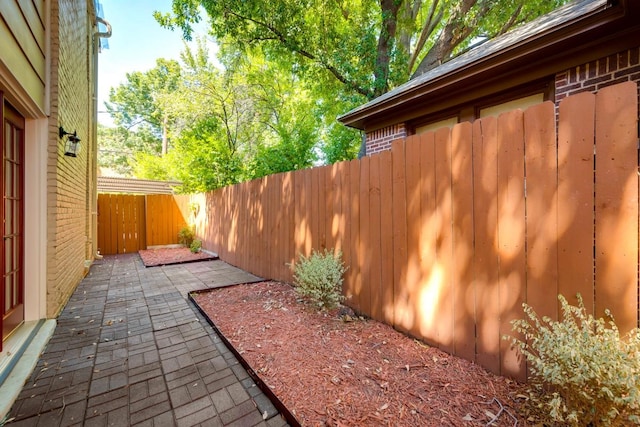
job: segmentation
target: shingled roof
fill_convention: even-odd
[[[113,177],[97,177],[97,187],[98,193],[113,193],[136,194],[174,194],[174,188],[179,186],[183,183],[176,181],[158,181],[127,178]]]
[[[471,75],[477,77],[481,86],[485,80],[508,70],[507,63],[511,69],[544,66],[548,68],[551,61],[557,61],[559,67],[565,66],[567,56],[579,54],[583,55],[591,47],[593,51],[597,43],[604,43],[608,33],[614,38],[613,23],[624,19],[627,23],[634,18],[633,14],[637,12],[637,5],[633,5],[635,0],[578,0],[567,4],[533,21],[522,25],[503,35],[488,41],[461,55],[356,108],[338,118],[344,124],[361,129],[365,129],[365,122],[370,116],[390,110],[417,98],[433,95],[445,96],[440,92],[461,84],[473,84],[468,80]],[[592,33],[591,38],[586,38],[588,33]]]

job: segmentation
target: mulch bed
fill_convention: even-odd
[[[253,284],[245,284],[191,294],[193,299],[252,369],[303,426],[501,426],[528,425],[517,410],[524,392],[521,384],[492,374],[471,362],[452,356],[409,337],[382,323],[358,317],[344,309],[322,313],[300,302],[293,288],[283,283],[270,281]]]
[[[195,253],[191,252],[189,248],[183,247],[179,247],[177,248],[161,248],[144,250],[140,250],[139,254],[142,259],[143,263],[146,267],[158,266],[175,264],[207,260],[218,259],[218,257],[209,253],[202,251]]]

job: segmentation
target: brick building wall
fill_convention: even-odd
[[[404,123],[400,123],[368,133],[366,135],[366,154],[371,155],[383,151],[391,149],[391,144],[395,139],[403,138],[407,136],[406,128]]]
[[[607,86],[628,81],[640,82],[640,47],[626,50],[613,55],[568,69],[555,75],[555,102],[557,106],[562,99],[570,95],[586,91],[595,92]],[[392,140],[407,136],[405,123],[400,123],[371,132],[366,133],[366,141],[367,155],[390,149]],[[638,97],[640,106],[640,84],[638,90]]]
[[[47,190],[47,317],[56,317],[85,273],[85,261],[88,257],[86,243],[90,241],[91,217],[89,202],[91,198],[90,171],[94,120],[92,95],[94,78],[92,55],[93,26],[90,17],[94,17],[94,11],[87,9],[93,2],[77,0],[62,0],[51,3],[51,60],[50,105]],[[65,144],[58,136],[59,125],[69,132],[76,131],[81,140],[81,151],[77,158],[64,156]]]
[[[595,92],[607,86],[628,81],[633,81],[640,82],[640,47],[623,51],[613,55],[575,67],[557,74],[555,78],[555,100],[556,106],[563,98],[584,91]],[[640,85],[639,87],[639,103],[640,101]]]

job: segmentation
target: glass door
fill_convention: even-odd
[[[3,243],[0,257],[0,261],[4,287],[0,300],[0,305],[2,312],[2,336],[3,342],[24,320],[24,277],[23,273],[24,227],[24,118],[3,100],[0,92],[0,104],[2,108],[2,147],[3,157],[0,166],[2,181],[3,202],[0,208],[3,227]]]

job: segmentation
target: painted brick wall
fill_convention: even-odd
[[[403,138],[407,136],[406,128],[404,123],[394,125],[380,129],[366,134],[366,154],[371,155],[375,153],[391,149],[391,144],[395,139]]]
[[[555,80],[556,93],[555,98],[556,105],[564,98],[570,95],[585,91],[594,92],[611,85],[628,81],[633,81],[640,82],[640,46],[629,50],[623,51],[613,55],[575,67],[557,74]],[[639,87],[639,101],[640,99],[640,85]]]
[[[51,2],[51,79],[50,92],[51,112],[49,124],[48,170],[47,185],[48,196],[47,217],[47,317],[56,317],[84,275],[91,216],[89,211],[90,189],[88,183],[91,175],[89,169],[92,143],[93,103],[91,95],[93,90],[92,27],[90,20],[94,12],[87,9],[93,3],[83,0],[62,0]],[[58,126],[70,132],[76,131],[81,140],[81,152],[77,158],[64,156],[64,143],[58,137]]]

